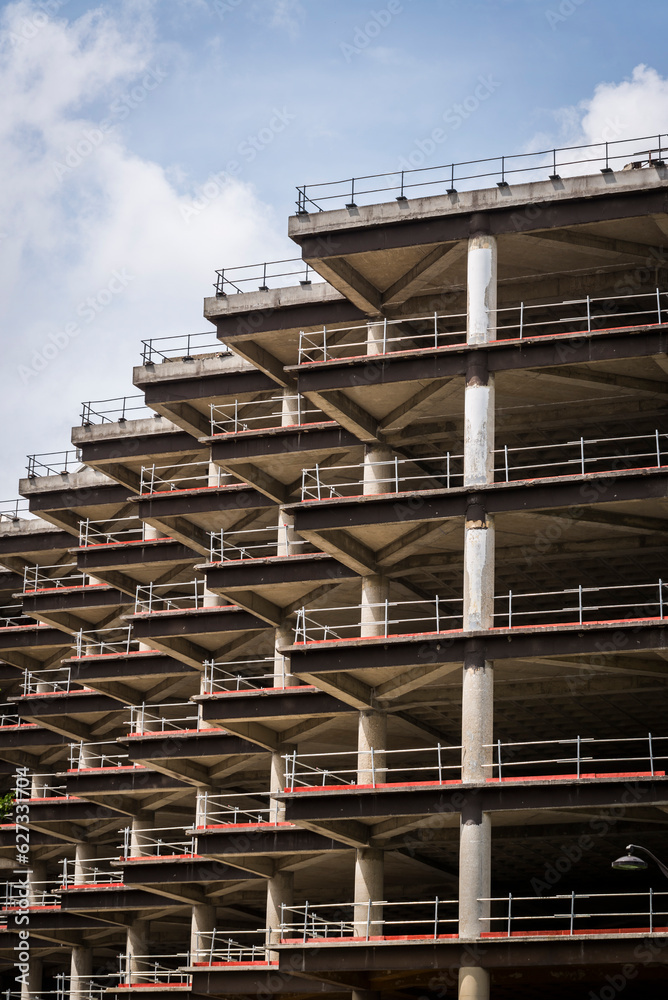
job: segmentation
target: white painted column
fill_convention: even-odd
[[[384,636],[386,631],[386,620],[391,617],[392,612],[387,602],[389,597],[389,581],[387,577],[380,575],[370,575],[361,578],[360,637],[365,637]]]
[[[131,824],[130,843],[130,853],[131,857],[139,857],[151,852],[147,852],[146,838],[151,836],[152,831],[154,827],[154,823],[152,819],[145,817],[134,817]]]
[[[284,387],[281,405],[281,426],[291,426],[305,421],[301,413],[302,408],[307,407],[308,403],[306,399],[302,398],[292,389]]]
[[[190,965],[203,961],[210,951],[212,942],[212,935],[216,927],[216,907],[208,904],[200,904],[192,906],[190,943]]]
[[[93,867],[96,856],[96,852],[94,847],[87,843],[77,843],[75,847],[74,870],[74,882],[78,884],[86,882],[89,875]]]
[[[162,536],[159,529],[145,522],[144,523],[144,540],[147,541],[155,540]]]
[[[491,773],[484,765],[492,762],[493,712],[493,664],[484,658],[484,646],[478,641],[470,639],[465,648],[462,687],[462,781],[471,784],[482,784]],[[480,902],[491,894],[491,816],[482,812],[478,801],[469,797],[462,810],[460,832],[459,889],[459,933],[461,939],[476,939],[489,928],[489,903]],[[463,624],[465,632],[487,631],[493,625],[494,571],[494,522],[485,511],[483,495],[472,494],[469,499],[465,522]],[[488,372],[486,351],[470,353],[466,377],[465,400],[464,485],[474,487],[494,482],[494,382]],[[495,237],[479,235],[469,239],[467,287],[467,340],[469,345],[483,345],[496,338],[497,278],[497,254]],[[489,1000],[489,975],[485,969],[462,967],[459,973],[459,1000]]]
[[[372,495],[391,492],[395,492],[394,452],[388,447],[383,445],[367,444],[365,448],[363,470],[363,495]]]

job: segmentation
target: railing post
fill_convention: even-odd
[[[577,779],[580,780],[581,766],[581,738],[579,734],[577,737]]]
[[[501,742],[499,738],[497,741],[497,755],[498,777],[500,783],[502,779],[501,747]]]
[[[585,474],[585,467],[584,444],[584,439],[581,435],[580,442],[580,446],[581,468],[581,472],[584,477]]]
[[[512,904],[512,893],[509,893],[508,899],[507,922],[507,937],[510,938],[511,936],[511,926]]]
[[[439,595],[437,594],[435,599],[436,607],[436,632],[439,633],[440,631],[440,614],[439,599]]]
[[[582,625],[583,621],[583,614],[582,595],[583,589],[581,583],[578,588],[579,612],[579,624]]]
[[[440,741],[437,745],[437,756],[438,776],[439,784],[442,784],[443,779],[442,776],[441,746]]]
[[[519,336],[520,341],[523,337],[523,323],[524,303],[525,302],[521,301],[520,306],[520,313]]]
[[[434,920],[434,939],[436,940],[438,936],[438,917],[439,897],[437,896],[435,897]]]
[[[395,471],[395,492],[399,493],[399,487],[398,464],[398,457],[396,454],[394,459]]]
[[[661,324],[662,322],[661,308],[660,297],[660,291],[658,287],[656,288],[657,304],[658,323]]]
[[[372,901],[368,899],[367,906],[366,934],[366,940],[369,941],[370,935],[371,911]],[[375,782],[374,785],[375,788]]]
[[[509,590],[508,597],[508,628],[510,629],[512,626],[512,590]]]
[[[508,446],[504,445],[505,474],[505,481],[509,483],[509,467],[508,450]]]
[[[325,324],[323,327],[323,360],[326,361],[328,360],[327,351],[327,329]]]
[[[662,579],[659,579],[659,602],[660,618],[662,621],[664,617],[663,608],[663,599],[662,588],[663,586]]]
[[[303,938],[303,942],[301,943],[306,943],[307,929],[308,903],[308,900],[306,900],[304,907],[304,915]]]
[[[657,467],[660,468],[661,466],[661,460],[660,437],[658,427],[655,431],[656,452],[657,458]]]
[[[575,893],[576,892],[572,891],[571,896],[571,903],[570,926],[570,935],[573,935],[574,926],[575,910]]]
[[[386,637],[388,636],[389,616],[389,598],[385,599],[384,624],[384,636]]]
[[[651,775],[654,776],[654,762],[653,753],[652,734],[648,732],[649,757],[650,761]]]
[[[650,888],[649,893],[649,932],[653,934],[653,890],[654,889]]]
[[[434,347],[437,348],[438,346],[438,314],[436,310],[434,313]]]
[[[372,787],[374,788],[376,787],[375,768],[375,764],[374,749],[373,745],[370,749],[371,768],[372,782]]]

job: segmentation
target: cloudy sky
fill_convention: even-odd
[[[216,268],[295,256],[286,232],[297,184],[569,144],[668,131],[668,6],[654,0],[336,0],[28,0],[0,4],[0,314],[3,445],[1,498],[14,497],[27,453],[65,450],[82,402],[133,393],[130,368],[140,362],[141,339],[206,330],[201,299],[210,292]]]

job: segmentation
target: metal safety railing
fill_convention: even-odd
[[[71,666],[61,665],[53,668],[41,668],[37,670],[25,670],[22,682],[22,696],[27,697],[37,695],[51,694],[59,692],[64,693],[68,692],[72,689]]]
[[[81,630],[77,635],[74,658],[83,658],[95,656],[123,655],[146,650],[142,650],[143,643],[138,639],[134,639],[132,623],[128,625],[85,631]]]
[[[668,610],[666,582],[659,580],[654,583],[588,587],[580,586],[561,590],[517,593],[512,591],[494,597],[493,627],[501,629],[577,625],[607,621],[646,620],[663,620]],[[385,637],[393,635],[427,634],[461,630],[463,626],[463,601],[458,598],[442,598],[438,596],[428,600],[391,601],[313,610],[302,608],[296,614],[295,644],[315,642]]]
[[[255,285],[259,291],[268,291],[270,287],[283,287],[285,278],[293,279],[288,284],[299,284],[303,287],[309,287],[314,280],[318,282],[323,280],[307,263],[300,258],[287,259],[222,269],[216,271],[215,293],[217,297],[225,297],[233,291],[237,293],[255,290],[246,286]]]
[[[225,529],[209,533],[210,541],[210,562],[240,561],[250,559],[259,559],[317,552],[316,548],[311,542],[296,535],[293,527],[284,524],[269,527],[237,530]]]
[[[64,564],[26,566],[24,569],[23,594],[70,588],[82,588],[88,586],[92,586],[90,577],[87,573],[78,571],[76,562]]]
[[[210,404],[211,435],[226,434],[264,430],[270,428],[326,422],[332,420],[323,411],[312,405],[308,399],[300,394],[286,395],[279,393],[268,393],[249,401],[241,401],[237,399],[227,404]]]
[[[39,622],[24,613],[22,604],[14,604],[0,607],[0,629],[5,628],[25,627],[26,626],[32,627],[39,626]]]
[[[16,498],[18,499],[4,500],[0,501],[0,521],[16,521],[28,518],[30,517],[29,500],[24,498]]]
[[[81,467],[81,452],[78,448],[61,451],[28,455],[27,473],[29,478],[37,478],[52,475],[66,475],[74,471],[79,471]]]
[[[171,988],[177,987],[190,988],[192,981],[192,976],[182,971],[182,967],[188,967],[190,956],[188,951],[159,955],[139,955],[128,953],[119,955],[119,986],[125,987],[138,986],[165,986]]]
[[[495,481],[504,482],[575,475],[586,475],[633,468],[661,468],[668,464],[668,433],[656,430],[647,433],[606,438],[580,438],[569,441],[520,446],[504,446],[495,449]],[[301,500],[306,501],[361,496],[373,486],[373,493],[395,493],[459,487],[463,485],[463,454],[447,452],[443,455],[411,459],[398,458],[341,466],[316,466],[302,471]]]
[[[5,728],[13,728],[21,725],[21,717],[16,712],[6,711],[4,706],[0,706],[0,729]]]
[[[207,461],[185,463],[160,466],[154,464],[142,467],[140,475],[140,495],[144,496],[186,490],[214,488],[232,485],[239,486],[239,480],[229,473]]]
[[[156,584],[151,581],[147,584],[137,584],[134,614],[151,614],[182,609],[202,609],[205,605],[205,581],[200,578],[182,583]],[[222,606],[223,598],[215,598],[221,603],[214,606]]]
[[[198,842],[196,834],[186,834],[183,827],[161,827],[152,829],[148,831],[138,830],[127,827],[123,829],[124,840],[122,849],[121,861],[127,861],[131,859],[146,858],[198,856]]]
[[[82,742],[78,743],[70,743],[69,748],[69,771],[80,771],[101,770],[123,768],[141,768],[144,766],[131,761],[128,753],[119,752],[113,743],[106,741],[95,743]]]
[[[666,908],[668,891],[650,890],[620,893],[571,893],[544,897],[512,895],[486,898],[479,901],[492,905],[492,915],[480,918],[485,926],[489,923],[491,931],[483,932],[483,936],[509,937],[536,936],[542,933],[547,936],[586,934],[595,929],[622,932],[667,932],[668,912]],[[628,905],[632,899],[638,901],[631,910]],[[612,901],[617,901],[615,908],[609,908]],[[640,928],[631,921],[642,921]]]
[[[131,419],[139,419],[138,414],[147,417],[161,418],[161,414],[154,412],[144,401],[144,394],[137,394],[129,396],[118,397],[102,400],[82,402],[81,426],[86,427],[94,424],[115,423],[125,423],[128,418],[128,414],[132,414]]]
[[[57,776],[50,773],[43,774],[39,773],[32,773],[32,778],[31,799],[77,799],[77,796],[71,795],[67,792],[66,780],[58,780]]]
[[[373,486],[373,493],[397,493],[407,491],[422,491],[432,489],[448,489],[463,485],[463,454],[447,452],[443,455],[412,459],[404,459],[396,456],[392,459],[332,467],[318,465],[302,470],[301,495],[302,502],[307,501],[363,495],[366,488]]]
[[[124,543],[140,542],[146,540],[146,531],[147,525],[136,517],[129,516],[120,518],[100,520],[86,519],[79,522],[79,547],[103,546]]]
[[[142,350],[142,364],[146,365],[165,362],[181,361],[188,362],[192,361],[197,357],[215,356],[220,357],[228,356],[231,352],[216,336],[215,331],[208,331],[141,340]]]
[[[206,791],[198,793],[195,824],[196,830],[212,826],[265,825],[269,824],[276,825],[281,822],[282,812],[278,803],[270,798],[270,793],[263,792],[238,794],[218,793],[211,794]]]
[[[266,928],[223,931],[215,928],[211,931],[205,932],[197,932],[196,939],[196,946],[192,959],[192,965],[219,965],[232,964],[236,965],[249,963],[269,962],[269,956],[266,941]],[[260,940],[247,943],[239,942],[238,938],[251,935]]]
[[[464,346],[466,342],[467,313],[451,314],[435,312],[429,314],[399,319],[384,319],[374,323],[355,324],[343,327],[329,328],[325,326],[315,331],[300,331],[298,364],[302,365],[352,357],[381,355],[402,351]],[[374,331],[372,339],[369,334],[370,329]],[[408,325],[410,333],[405,332]]]
[[[91,980],[80,988],[73,989],[71,977],[64,973],[58,973],[52,978],[56,985],[53,989],[23,992],[10,989],[0,992],[1,1000],[105,1000],[109,995],[108,986]],[[104,975],[96,974],[96,979],[105,978]]]
[[[62,882],[59,888],[64,891],[92,886],[123,886],[123,880],[122,873],[116,868],[111,867],[111,863],[117,861],[117,857],[99,858],[76,861],[72,859],[63,858]]]
[[[296,788],[318,788],[334,786],[348,786],[369,785],[373,787],[392,784],[443,784],[449,781],[459,781],[461,777],[461,747],[438,743],[435,747],[429,747],[393,750],[378,750],[370,746],[369,750],[302,754],[295,751],[286,755],[285,790],[293,793]]]
[[[395,939],[434,939],[448,935],[456,935],[458,920],[458,901],[435,897],[423,900],[395,902],[380,900],[371,900],[364,904],[348,902],[324,904],[317,904],[317,909],[312,910],[307,900],[303,906],[288,906],[282,903],[280,930],[282,942],[299,941],[303,944],[331,939],[350,938],[360,940],[382,939],[388,937]]]
[[[130,715],[127,725],[131,736],[159,733],[200,731],[209,727],[203,725],[197,705],[190,702],[180,702],[176,703],[130,705]]]
[[[461,598],[444,599],[437,596],[432,600],[388,601],[366,604],[363,610],[369,621],[362,623],[362,606],[358,605],[312,610],[302,608],[297,613],[295,633],[295,645],[323,641],[331,641],[408,634],[419,634],[462,629],[463,602]]]
[[[482,182],[504,189],[515,183],[545,180],[559,181],[561,174],[571,175],[587,166],[590,173],[598,171],[606,175],[620,169],[649,167],[662,168],[668,145],[668,135],[659,134],[648,136],[545,149],[534,152],[501,155],[492,157],[376,174],[306,185],[297,186],[297,214],[308,214],[313,211],[338,208],[356,209],[362,200],[366,204],[378,203],[369,196],[382,195],[384,201],[393,192],[398,202],[405,202],[407,198],[443,194],[456,195],[457,191],[475,189]]]
[[[596,334],[614,330],[631,330],[668,322],[668,292],[657,287],[651,291],[631,294],[566,300],[537,304],[521,302],[515,305],[496,309],[497,325],[490,333],[490,342],[523,340],[539,337],[567,336],[576,333]],[[391,319],[348,326],[300,332],[298,364],[309,364],[346,358],[452,347],[466,346],[466,314],[435,313],[428,315]]]
[[[212,660],[204,661],[203,694],[212,694],[269,688],[284,688],[295,684],[289,672],[289,662],[284,655],[279,658],[269,657],[244,660],[219,662]]]
[[[60,880],[46,880],[34,881],[30,879],[28,883],[4,882],[0,884],[0,910],[9,911],[24,907],[27,901],[30,908],[36,907],[43,908],[60,908],[60,898],[56,893],[60,886]]]
[[[514,742],[503,742],[499,740],[492,744],[485,745],[485,749],[491,750],[496,759],[482,765],[489,770],[490,777],[499,780],[511,780],[528,776],[537,777],[553,776],[564,773],[564,766],[568,771],[568,776],[574,775],[578,779],[584,777],[589,778],[614,773],[634,773],[645,772],[653,776],[658,774],[663,776],[668,758],[668,736],[656,736],[649,732],[646,736],[602,738],[576,736],[568,739]],[[546,756],[544,751],[549,748],[558,755]]]

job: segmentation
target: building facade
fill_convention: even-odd
[[[8,998],[94,998],[117,995],[379,1000],[646,997],[666,985],[668,885],[657,867],[626,874],[610,867],[629,841],[667,855],[668,536],[668,171],[650,151],[642,160],[564,178],[559,175],[457,191],[453,174],[447,189],[362,199],[352,190],[326,201],[304,187],[288,231],[302,252],[299,262],[218,273],[217,294],[204,302],[212,332],[146,341],[132,380],[140,395],[85,405],[68,453],[31,456],[18,501],[4,507],[0,524],[0,662],[4,703],[0,729],[0,768],[19,797],[0,829],[6,879],[1,928],[2,988]]]

